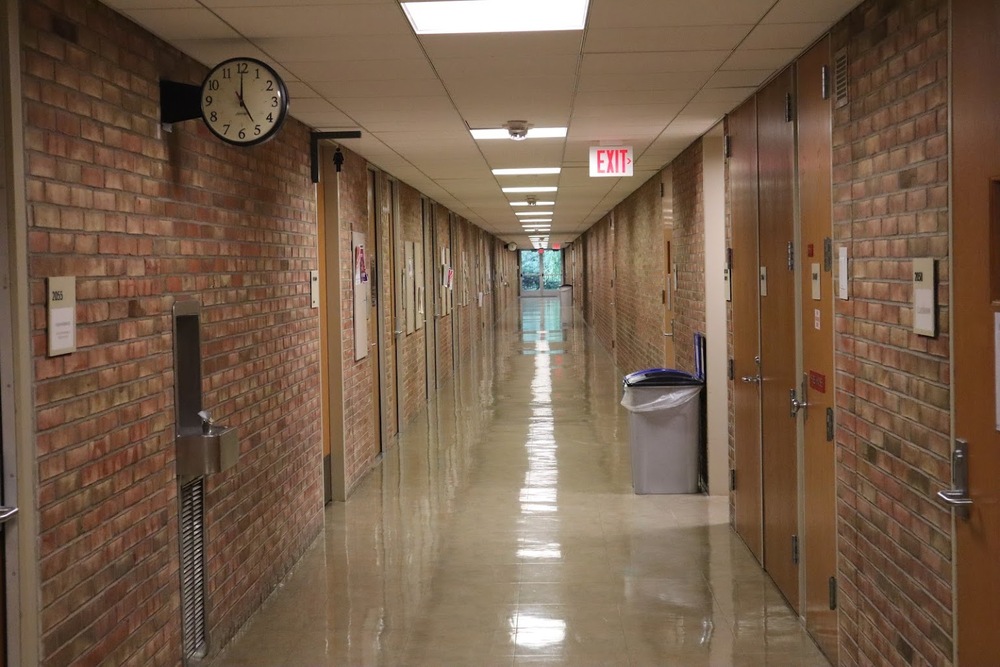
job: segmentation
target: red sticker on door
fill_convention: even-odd
[[[809,384],[810,388],[820,392],[821,393],[826,393],[826,376],[814,371],[809,371]]]

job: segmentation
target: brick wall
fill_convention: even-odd
[[[619,259],[615,284],[614,302],[617,309],[615,340],[618,366],[625,373],[652,367],[662,366],[664,362],[663,322],[664,316],[663,292],[665,281],[664,239],[660,174],[656,174],[615,208],[615,256]]]
[[[949,280],[947,123],[948,119],[948,3],[943,0],[884,0],[864,3],[832,31],[834,52],[846,45],[850,61],[849,105],[834,110],[834,220],[836,243],[847,246],[851,260],[851,301],[837,301],[838,496],[841,597],[841,660],[848,665],[888,664],[949,665],[952,657],[952,578],[950,513],[930,500],[935,489],[949,486],[950,414],[948,307]],[[939,263],[939,337],[918,337],[911,332],[911,258],[936,257]]]
[[[705,303],[705,234],[703,172],[703,142],[699,139],[672,162],[674,206],[673,255],[677,274],[676,278],[674,336],[676,360],[677,367],[691,372],[695,371],[694,352],[694,332],[705,332],[706,326]]]
[[[428,317],[425,307],[425,315],[414,315],[418,321],[422,316],[424,320],[423,328],[415,329],[412,333],[406,334],[406,320],[402,322],[404,333],[401,340],[400,368],[402,393],[400,399],[402,410],[401,420],[403,424],[408,423],[424,406],[427,400],[426,381],[426,327],[433,324],[433,313]],[[423,225],[422,202],[419,192],[404,184],[399,184],[399,217],[401,236],[399,247],[403,249],[406,242],[423,244]],[[417,253],[414,245],[414,266],[424,261],[423,252]],[[405,266],[396,271],[401,276]],[[413,308],[417,308],[416,300]]]
[[[614,356],[614,313],[612,307],[614,300],[614,288],[613,283],[615,262],[613,245],[614,231],[611,226],[610,214],[582,234],[585,245],[586,260],[588,273],[586,277],[586,288],[588,292],[586,320],[594,330],[594,334],[603,346]]]
[[[339,186],[341,301],[341,358],[343,378],[343,403],[344,407],[343,444],[345,451],[345,486],[349,493],[373,466],[379,453],[375,435],[372,382],[377,378],[372,354],[355,362],[353,261],[352,250],[352,232],[368,233],[369,205],[368,201],[369,173],[364,159],[341,146],[345,157],[342,172],[337,175]],[[369,246],[372,242],[370,234],[366,240]],[[337,447],[338,443],[335,438],[332,446]]]
[[[434,204],[434,223],[436,231],[436,245],[434,255],[434,263],[437,311],[443,315],[437,321],[437,354],[438,360],[437,371],[438,385],[442,386],[454,378],[452,314],[445,315],[444,303],[449,298],[449,294],[454,297],[454,291],[443,286],[442,265],[442,251],[451,248],[450,240],[451,218],[450,212],[444,207],[438,204]]]
[[[321,528],[322,516],[318,320],[309,303],[309,270],[317,268],[315,195],[309,176],[307,129],[290,120],[275,140],[252,149],[231,149],[212,137],[198,120],[177,124],[169,135],[159,129],[159,78],[200,82],[205,69],[93,0],[23,1],[22,52],[37,453],[42,660],[44,664],[179,664],[180,658],[177,491],[175,472],[171,306],[178,297],[195,298],[203,304],[204,405],[221,421],[238,428],[242,455],[236,468],[206,479],[208,625],[216,646],[226,640],[282,577]],[[55,358],[45,357],[45,278],[60,275],[77,276],[78,352]],[[55,18],[75,26],[75,39],[65,40],[52,31]]]

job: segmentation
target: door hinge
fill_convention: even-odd
[[[723,149],[724,153],[724,158],[730,158],[732,155],[732,142],[730,133],[729,134],[724,135],[724,139]]]
[[[663,183],[661,181],[660,186],[660,196],[662,199],[665,195],[665,187]]]
[[[829,98],[830,70],[828,65],[824,65],[820,67],[821,73],[821,99],[828,100]]]
[[[731,492],[736,490],[736,469],[730,469],[729,474],[729,488]]]
[[[799,563],[799,538],[797,534],[792,534],[792,561],[795,565]]]
[[[794,251],[794,244],[791,240],[787,244],[787,262],[789,271],[794,271],[795,266]]]
[[[785,118],[786,122],[791,122],[793,119],[793,107],[792,94],[790,93],[786,93],[785,100]]]
[[[834,413],[833,408],[828,407],[826,410],[826,441],[831,443],[834,439]]]
[[[837,580],[835,576],[831,576],[829,579],[829,609],[834,611],[837,607]]]
[[[831,272],[833,259],[832,248],[832,239],[828,237],[824,239],[824,272]]]
[[[661,293],[661,305],[666,305],[666,290],[662,290]]]
[[[730,247],[726,249],[726,268],[732,271],[733,265],[733,248]]]
[[[728,358],[728,379],[731,381],[735,380],[734,358]]]

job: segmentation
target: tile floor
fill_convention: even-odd
[[[728,523],[727,499],[688,495],[633,495],[626,414],[620,406],[620,373],[576,315],[575,326],[561,327],[558,299],[523,300],[520,319],[476,342],[476,361],[409,426],[347,503],[327,506],[325,531],[271,598],[212,663],[212,667],[367,665],[671,665],[824,666],[829,665]]]

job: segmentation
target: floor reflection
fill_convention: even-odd
[[[619,406],[620,374],[578,317],[561,314],[558,298],[523,299],[519,319],[503,318],[508,326],[476,342],[476,357],[404,431],[379,468],[361,484],[348,503],[327,507],[325,532],[274,595],[213,663],[213,667],[285,665],[299,667],[330,665],[827,665],[779,594],[729,527],[726,497],[633,495],[625,413]]]

